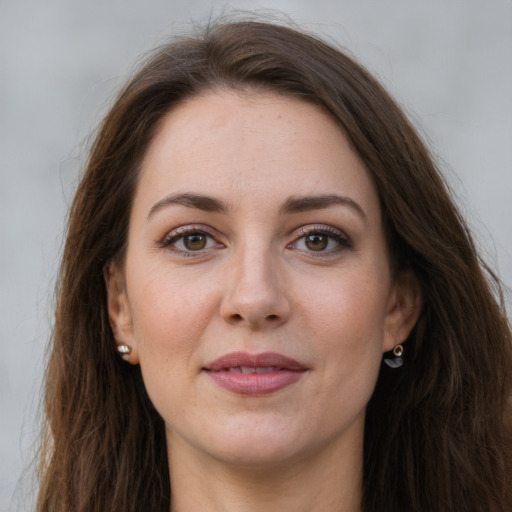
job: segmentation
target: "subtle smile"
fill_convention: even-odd
[[[202,368],[219,386],[234,393],[246,395],[262,395],[275,392],[297,382],[309,368],[295,360],[280,354],[274,353],[251,354],[243,352],[234,352],[221,357]]]

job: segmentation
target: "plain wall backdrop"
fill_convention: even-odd
[[[512,0],[235,0],[229,3],[203,0],[0,0],[0,350],[0,510],[31,510],[33,482],[28,475],[15,493],[17,482],[33,456],[37,430],[39,398],[46,345],[51,327],[53,289],[59,262],[65,218],[86,153],[88,138],[105,112],[111,98],[132,69],[137,57],[165,40],[167,35],[186,32],[192,21],[203,22],[226,7],[245,10],[272,9],[281,11],[306,28],[335,40],[353,54],[378,77],[404,107],[436,153],[485,256],[510,288],[512,281]]]

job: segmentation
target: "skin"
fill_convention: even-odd
[[[405,339],[416,322],[420,299],[417,285],[410,275],[391,276],[377,193],[365,167],[335,122],[317,107],[299,100],[270,94],[217,91],[197,96],[175,107],[163,121],[145,156],[130,218],[127,252],[123,268],[112,266],[106,273],[110,319],[116,340],[133,348],[127,362],[140,365],[149,395],[165,422],[173,497],[172,510],[249,511],[255,510],[360,511],[364,417],[377,378],[383,354]],[[221,388],[203,369],[206,364],[234,350],[252,353],[276,352],[295,359],[308,368],[297,382],[271,394],[250,397]],[[223,211],[204,211],[205,204],[165,200],[178,194],[205,195],[223,204]],[[336,194],[346,200],[289,208],[291,199]]]

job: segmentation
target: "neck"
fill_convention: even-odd
[[[298,458],[277,464],[258,467],[251,467],[238,464],[227,464],[216,459],[207,459],[194,453],[192,448],[187,455],[182,449],[179,461],[170,460],[172,499],[171,512],[202,512],[206,509],[210,512],[254,512],[263,510],[270,512],[289,510],[296,512],[360,512],[362,493],[362,438],[359,443],[345,448],[330,446],[312,456]]]

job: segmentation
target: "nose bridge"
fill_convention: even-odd
[[[230,263],[232,266],[229,281],[221,308],[221,313],[225,320],[231,323],[242,323],[255,327],[260,327],[268,324],[277,325],[287,320],[290,310],[288,298],[281,285],[279,256],[273,252],[271,243],[266,243],[256,237],[244,240],[237,248]]]

